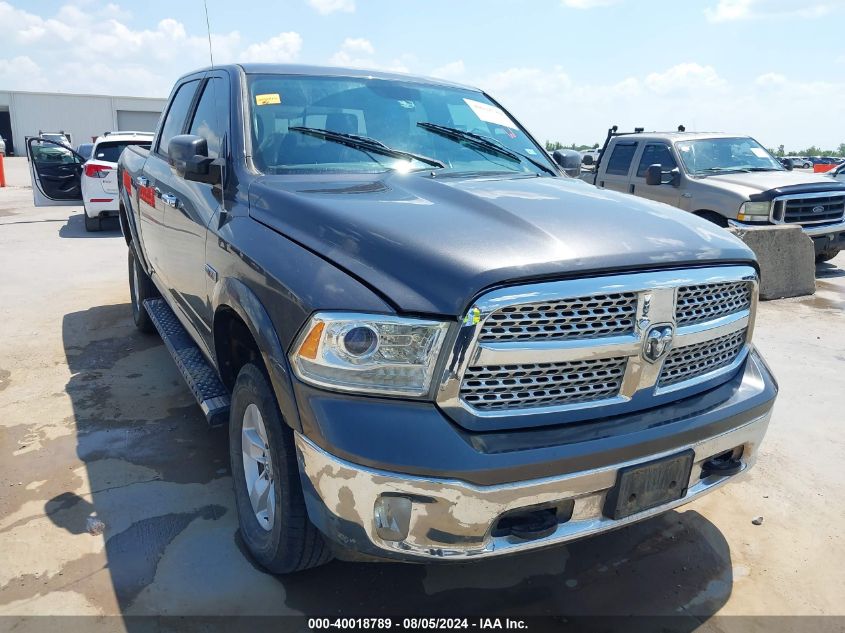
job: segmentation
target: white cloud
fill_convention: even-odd
[[[651,73],[644,78],[646,87],[657,94],[664,95],[672,93],[695,93],[719,91],[725,86],[725,82],[711,65],[705,66],[695,63],[682,63],[672,67],[661,73]]]
[[[194,33],[180,21],[165,17],[152,28],[132,29],[129,15],[117,5],[109,4],[89,11],[86,5],[69,4],[62,6],[52,15],[38,15],[0,0],[0,23],[6,36],[5,42],[10,48],[28,51],[28,56],[2,60],[0,79],[4,88],[30,90],[47,89],[66,92],[86,92],[148,96],[166,96],[178,75],[209,64],[208,36],[202,23]],[[245,61],[290,62],[299,57],[303,44],[302,36],[295,32],[284,32],[259,42],[246,41],[237,30],[211,33],[214,63]]]
[[[362,38],[346,38],[339,49],[329,58],[328,63],[337,66],[378,70],[385,70],[395,72],[410,72],[407,64],[401,59],[395,59],[388,63],[382,62],[375,57],[375,48],[369,40]]]
[[[355,11],[355,0],[308,0],[309,4],[320,13],[324,15],[330,14],[336,12],[345,12],[349,13]]]
[[[371,42],[364,38],[346,38],[342,45],[342,49],[350,53],[363,54],[374,54],[374,48]]]
[[[463,60],[457,60],[434,69],[430,72],[431,76],[444,79],[459,79],[465,75],[465,65]]]
[[[241,53],[240,58],[247,62],[291,62],[298,57],[302,47],[302,38],[297,32],[283,32],[263,42],[250,45]]]
[[[829,147],[842,141],[831,136],[830,127],[834,120],[829,104],[845,102],[845,79],[811,82],[796,80],[776,72],[767,72],[755,77],[728,81],[712,66],[691,62],[685,62],[653,73],[599,82],[576,80],[561,67],[514,67],[487,75],[475,76],[471,65],[465,65],[464,74],[472,78],[471,83],[483,89],[499,100],[540,139],[592,144],[603,140],[605,131],[616,123],[625,131],[641,126],[651,130],[671,130],[682,123],[691,131],[722,131],[753,136],[766,145],[774,147],[782,143],[793,148],[814,144]],[[795,119],[795,111],[801,112],[799,119]]]
[[[716,23],[755,19],[776,18],[817,18],[826,15],[843,6],[842,0],[804,0],[797,2],[793,0],[719,0],[715,6],[705,8],[704,12],[708,21]]]
[[[567,7],[577,9],[590,9],[600,7],[604,7],[619,3],[622,0],[562,0],[562,4]]]

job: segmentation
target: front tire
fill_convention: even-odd
[[[825,252],[817,255],[815,260],[817,264],[826,262],[831,260],[839,254],[840,250],[838,248],[837,250]]]
[[[256,562],[272,573],[285,574],[321,565],[331,559],[330,551],[318,529],[308,520],[299,474],[292,430],[283,422],[274,394],[263,371],[253,363],[246,363],[239,372],[232,395],[229,429],[231,468],[240,529],[243,540]]]
[[[101,217],[93,217],[93,218],[88,215],[87,210],[83,209],[84,220],[85,226],[86,231],[90,232],[94,232],[101,231]]]
[[[130,295],[133,319],[137,329],[148,334],[156,331],[154,326],[143,304],[146,299],[157,297],[159,294],[151,279],[143,269],[137,259],[134,249],[130,244],[128,251],[128,268]]]

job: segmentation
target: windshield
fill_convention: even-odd
[[[530,161],[535,160],[554,169],[545,153],[508,115],[481,93],[471,90],[381,79],[295,76],[283,75],[251,75],[249,82],[254,163],[260,170],[270,173],[365,172],[432,170],[440,172],[504,172],[545,175],[547,171]],[[419,123],[429,123],[479,135],[492,141],[488,143],[458,134],[448,136],[434,132]],[[406,155],[392,155],[386,151],[374,151],[369,139]],[[367,138],[344,140],[314,130],[333,132]],[[502,146],[511,152],[496,151],[496,146]]]
[[[92,159],[117,163],[120,155],[127,146],[133,145],[137,145],[146,149],[150,148],[151,144],[150,140],[139,141],[120,141],[102,142],[97,145]]]
[[[734,138],[715,138],[676,142],[675,146],[688,173],[698,175],[736,171],[781,171],[785,169],[769,152],[753,139],[748,137],[738,137]]]

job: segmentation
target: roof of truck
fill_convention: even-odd
[[[615,138],[624,138],[631,137],[648,139],[652,140],[654,139],[676,141],[705,139],[716,138],[744,138],[748,135],[726,133],[722,132],[680,132],[676,131],[668,132],[662,132],[655,131],[651,132],[622,133]]]
[[[391,72],[368,69],[333,66],[326,66],[291,64],[259,63],[243,63],[231,65],[201,68],[186,74],[185,76],[216,69],[240,69],[247,74],[279,74],[336,77],[365,78],[372,78],[460,88],[478,91],[476,87],[435,78],[396,72]]]

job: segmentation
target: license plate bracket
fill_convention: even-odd
[[[618,471],[616,484],[608,493],[603,513],[610,518],[617,520],[682,498],[686,493],[694,458],[694,450],[689,450],[645,463],[623,468]]]

